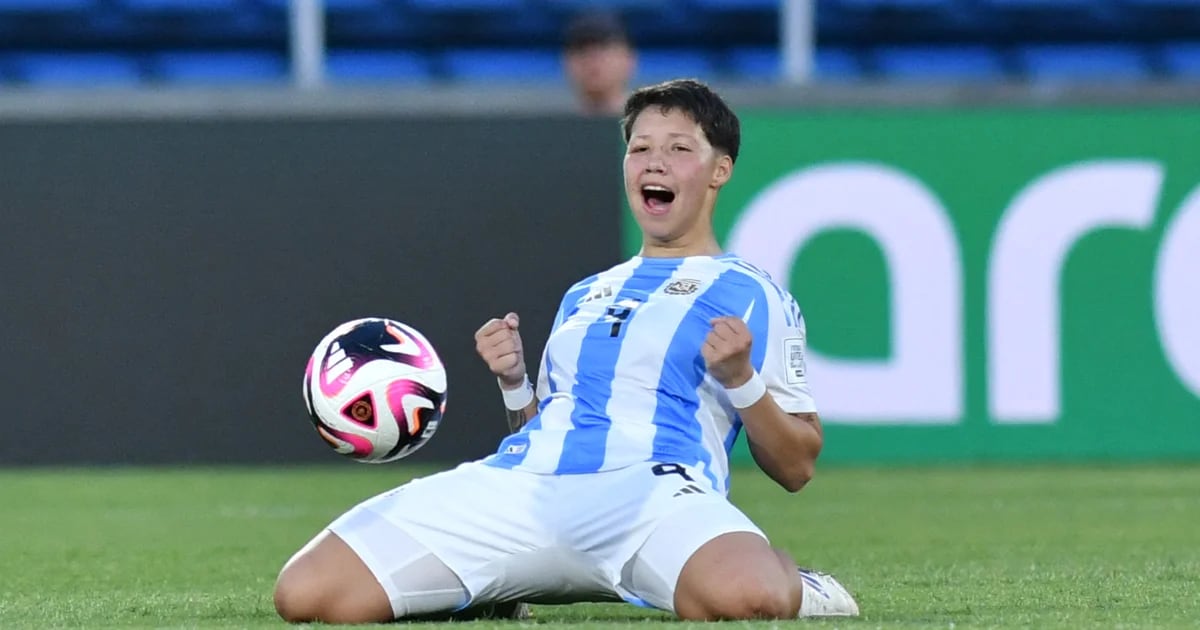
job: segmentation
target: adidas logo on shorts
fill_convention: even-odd
[[[687,494],[702,494],[706,492],[698,486],[694,484],[690,484],[677,491],[672,498]]]

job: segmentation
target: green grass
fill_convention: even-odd
[[[826,469],[804,493],[788,495],[751,469],[736,472],[734,500],[802,563],[834,572],[856,593],[865,616],[855,621],[796,622],[825,627],[1034,627],[1195,627],[1200,621],[1200,467],[1015,467],[876,470]],[[314,469],[201,469],[0,471],[0,627],[284,627],[274,614],[269,595],[278,567],[293,551],[345,508],[410,476],[412,468],[349,465]],[[535,607],[535,625],[568,625],[579,629],[682,625],[664,615],[629,605]],[[473,628],[516,627],[516,622],[470,622]],[[773,627],[766,622],[734,626]]]

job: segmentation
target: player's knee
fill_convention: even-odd
[[[797,617],[800,605],[799,597],[786,582],[751,578],[739,580],[727,586],[704,601],[694,601],[691,606],[677,607],[677,612],[681,618],[689,620],[706,620],[788,619]]]
[[[321,618],[320,611],[321,598],[316,586],[311,584],[311,580],[307,579],[288,566],[281,573],[276,583],[273,600],[276,610],[280,617],[285,621],[293,623],[311,622]]]
[[[274,604],[277,612],[283,620],[292,623],[322,622],[339,624],[346,623],[362,623],[387,621],[391,619],[373,613],[368,609],[352,599],[337,594],[334,589],[330,589],[314,576],[305,576],[296,571],[285,570],[281,573],[274,592]]]
[[[799,593],[794,593],[787,582],[775,582],[758,594],[755,600],[755,616],[760,618],[783,619],[795,618],[799,614],[800,602]]]
[[[729,618],[740,619],[777,619],[794,618],[798,613],[800,602],[792,596],[789,586],[786,582],[760,579],[743,580],[739,588],[735,589],[736,595],[730,603]]]

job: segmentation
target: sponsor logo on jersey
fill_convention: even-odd
[[[669,295],[689,295],[695,293],[699,288],[701,284],[699,280],[689,279],[680,279],[672,282],[665,287],[664,292]]]

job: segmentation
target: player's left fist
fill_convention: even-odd
[[[750,360],[750,354],[753,340],[752,335],[742,318],[731,316],[713,318],[710,322],[712,328],[701,348],[701,353],[710,374],[724,387],[731,388],[744,384],[753,376],[754,370]]]

